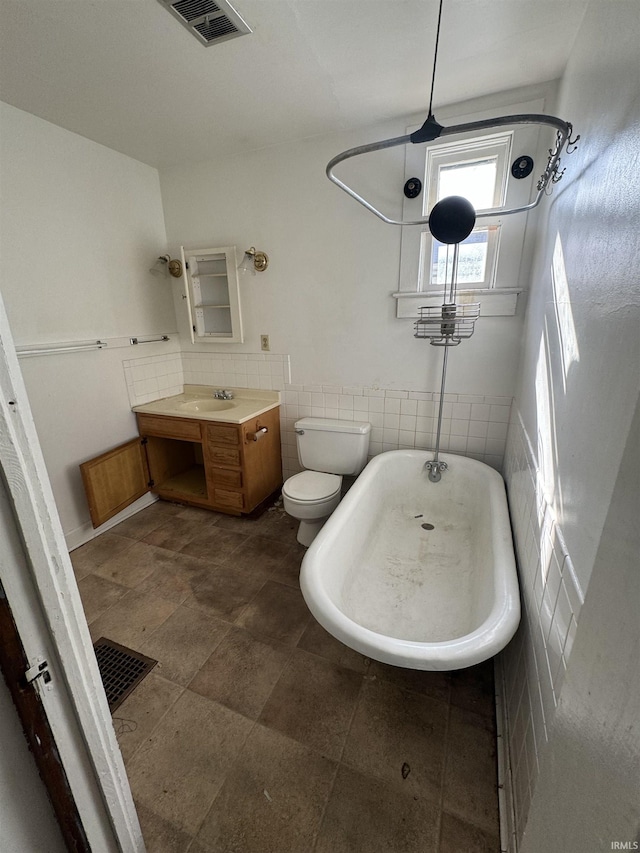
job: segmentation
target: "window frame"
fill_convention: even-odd
[[[464,246],[472,236],[487,231],[485,267],[485,274],[482,280],[471,282],[464,282],[460,275],[462,260],[462,250],[459,256],[458,279],[458,287],[467,290],[477,290],[494,289],[495,283],[501,235],[500,225],[482,224],[473,229],[468,238],[460,243],[460,247]],[[425,293],[442,292],[450,282],[450,277],[444,282],[433,280],[433,255],[435,247],[445,245],[436,240],[428,231],[422,231],[420,237],[420,253],[418,273],[418,283],[423,285],[418,291]]]
[[[477,210],[486,210],[504,207],[513,145],[513,131],[490,134],[465,141],[444,142],[426,149],[423,202],[423,216],[427,216],[439,199],[440,180],[443,169],[462,167],[486,161],[495,161],[496,169],[491,205]],[[495,285],[501,230],[501,224],[493,224],[483,219],[474,228],[472,234],[487,231],[485,273],[481,281],[465,284],[468,290],[492,289]],[[446,283],[432,281],[434,248],[438,242],[427,229],[421,232],[419,265],[418,270],[418,289],[422,292],[441,292]]]
[[[506,195],[507,175],[513,144],[514,131],[490,134],[465,141],[457,140],[433,145],[426,149],[425,182],[425,191],[423,195],[423,215],[426,216],[437,200],[438,182],[431,180],[431,175],[437,175],[441,168],[457,166],[495,158],[497,162],[497,177],[500,176],[500,180],[495,182],[492,208],[504,207]]]
[[[471,161],[496,140],[510,135],[511,145],[505,153],[504,182],[501,189],[501,208],[517,207],[528,204],[541,169],[542,157],[538,151],[540,132],[537,126],[516,125],[511,128],[484,135],[479,139],[469,134],[460,134],[446,142],[440,141],[407,146],[405,156],[405,180],[418,175],[423,181],[423,192],[415,199],[403,199],[403,219],[416,219],[426,216],[432,207],[433,181],[429,181],[427,170],[430,164],[441,165],[468,151]],[[517,294],[525,288],[521,278],[521,267],[528,216],[527,212],[505,216],[495,215],[483,217],[478,223],[477,229],[496,226],[497,245],[493,276],[481,284],[458,287],[460,300],[483,302],[483,315],[515,313]],[[424,239],[431,248],[433,241],[421,235],[429,230],[426,225],[409,226],[402,228],[399,285],[397,294],[397,317],[417,317],[419,306],[440,303],[444,290],[443,285],[431,285],[424,280],[431,262],[431,254],[420,249]],[[519,180],[510,176],[511,161],[526,153],[534,158],[534,169],[527,178]],[[540,99],[503,108],[499,111],[506,114],[544,112],[544,102]],[[448,125],[480,120],[492,117],[489,112],[462,115],[452,113],[444,119]],[[407,134],[416,128],[408,127]]]

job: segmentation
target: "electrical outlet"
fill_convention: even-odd
[[[270,344],[269,335],[263,334],[260,336],[261,350],[264,351],[270,351]]]

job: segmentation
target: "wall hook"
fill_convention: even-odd
[[[557,183],[561,180],[567,168],[563,168],[562,170],[559,169],[561,161],[559,157],[554,168],[551,177],[551,181],[553,184]]]
[[[571,139],[571,134],[573,131],[573,126],[569,123],[569,135],[567,139],[566,148],[566,152],[570,154],[574,152],[578,146],[577,144],[581,137],[579,133],[574,139]]]

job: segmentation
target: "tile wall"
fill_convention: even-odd
[[[282,423],[283,431],[283,465],[285,477],[300,470],[296,450],[294,424],[299,417],[313,416],[367,421],[372,424],[370,456],[384,451],[405,448],[432,449],[435,443],[440,393],[408,390],[382,390],[369,388],[320,385],[290,385],[286,386],[283,397]],[[511,401],[511,397],[491,397],[467,395],[445,394],[440,449],[474,457],[501,470],[504,455]]]
[[[185,382],[182,361],[182,354],[178,352],[124,360],[123,365],[127,388],[131,406],[140,405],[159,398],[181,393]]]
[[[522,836],[538,774],[539,764],[546,745],[576,632],[583,596],[552,505],[546,499],[536,455],[514,402],[509,429],[504,465],[520,580],[523,619],[517,634],[501,656],[509,754],[512,778],[512,795],[514,818],[513,851]]]
[[[219,387],[248,387],[282,391],[290,379],[289,355],[275,354],[256,354],[194,353],[177,352],[169,354],[130,359],[123,362],[125,377],[131,405],[138,405],[163,397],[181,393],[185,384],[202,384]]]
[[[184,384],[200,384],[218,387],[249,387],[281,391],[282,397],[281,419],[282,435],[283,471],[285,478],[301,470],[297,457],[294,428],[295,421],[301,417],[310,416],[369,421],[372,425],[370,455],[399,448],[433,449],[435,442],[440,393],[409,390],[384,390],[363,387],[291,384],[291,368],[289,355],[266,353],[248,354],[184,352],[128,360],[123,363],[131,405],[138,405],[160,397],[180,393]],[[511,397],[445,394],[440,449],[474,457],[501,471],[504,455],[511,402]]]
[[[218,387],[255,388],[282,391],[290,381],[290,356],[270,353],[249,353],[245,354],[221,353],[182,352],[184,383],[212,385]]]

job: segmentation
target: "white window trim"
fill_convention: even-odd
[[[493,202],[494,207],[504,207],[507,175],[512,154],[513,142],[513,131],[502,132],[489,134],[469,140],[444,141],[440,144],[433,145],[426,149],[426,174],[430,174],[433,169],[440,165],[457,165],[457,161],[465,161],[472,158],[481,159],[492,156],[498,145],[503,144],[502,152],[497,155],[501,169],[499,173],[501,179],[496,184]],[[436,195],[437,187],[432,184],[423,192],[423,216],[427,215],[428,211],[436,202]]]
[[[425,218],[438,200],[440,169],[484,159],[495,159],[497,170],[491,206],[485,210],[505,207],[509,165],[511,164],[514,131],[502,131],[467,140],[446,141],[427,148],[424,187],[422,195],[422,214]],[[493,289],[495,285],[500,248],[501,228],[494,216],[477,222],[474,231],[487,230],[487,248],[485,278],[469,287],[470,290]],[[443,282],[434,284],[430,281],[434,240],[428,229],[421,229],[421,240],[417,287],[428,294],[439,290],[444,286]]]
[[[459,301],[482,301],[481,316],[507,316],[515,314],[518,295],[524,288],[520,280],[522,258],[528,212],[503,217],[497,216],[480,220],[483,225],[499,224],[501,228],[499,254],[495,277],[490,288],[473,288],[458,290]],[[421,233],[427,226],[407,226],[402,229],[399,289],[393,295],[396,300],[396,317],[401,318],[416,318],[420,307],[441,303],[444,290],[420,289],[419,275]],[[534,126],[515,127],[513,147],[509,159],[508,170],[512,159],[522,154],[528,154],[534,158],[535,165],[531,175],[522,180],[507,179],[508,194],[504,201],[508,207],[529,203],[541,158],[538,151],[539,139],[539,128]],[[422,181],[426,173],[427,153],[434,146],[418,145],[407,145],[405,157],[405,180],[418,175]],[[426,187],[417,199],[403,199],[403,219],[416,219],[427,214],[423,211],[424,197],[430,190]],[[500,109],[501,113],[506,114],[543,112],[544,100],[537,99]],[[446,123],[460,123],[491,118],[495,111],[450,117]],[[451,144],[456,145],[476,137],[460,135]],[[416,128],[409,127],[407,134]]]
[[[457,299],[458,303],[481,302],[480,316],[513,316],[516,312],[518,295],[522,292],[522,288],[457,290]],[[419,315],[419,308],[426,307],[439,307],[442,303],[445,296],[445,291],[423,291],[419,292],[396,292],[391,295],[397,300],[396,317],[403,319],[416,319]]]

